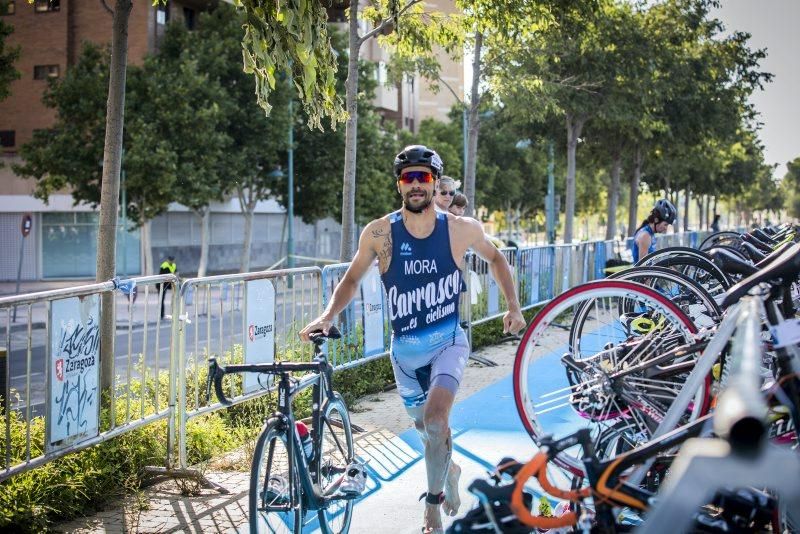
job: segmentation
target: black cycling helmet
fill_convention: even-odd
[[[408,145],[395,157],[394,164],[394,173],[396,178],[399,177],[403,169],[413,166],[425,166],[431,169],[436,178],[440,178],[443,171],[443,162],[439,155],[433,150],[421,145]]]
[[[668,199],[661,199],[656,202],[653,211],[661,221],[667,222],[668,224],[673,225],[677,218],[677,211],[674,205]]]

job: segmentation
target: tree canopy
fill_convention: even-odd
[[[13,65],[19,57],[20,51],[19,47],[11,47],[7,45],[7,40],[13,31],[13,27],[0,19],[0,102],[10,94],[9,89],[11,82],[19,78],[20,74]],[[5,8],[4,2],[0,0],[0,16]]]

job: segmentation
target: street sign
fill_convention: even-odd
[[[21,232],[23,237],[27,237],[31,231],[32,225],[32,218],[31,214],[27,213],[23,215],[21,226]]]

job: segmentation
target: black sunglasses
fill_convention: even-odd
[[[446,195],[453,196],[457,193],[454,191],[439,191],[438,194],[441,195]]]

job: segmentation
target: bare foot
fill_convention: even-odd
[[[458,489],[458,485],[461,472],[461,468],[455,463],[451,461],[446,478],[444,490],[445,498],[442,506],[443,512],[449,516],[454,516],[457,514],[460,507],[460,498]]]
[[[443,534],[444,532],[442,525],[440,511],[440,505],[433,505],[425,503],[424,519],[422,531],[423,534]]]

